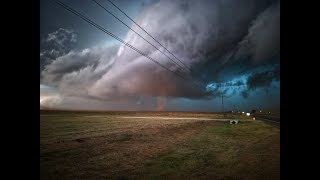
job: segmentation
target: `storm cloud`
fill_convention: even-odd
[[[273,80],[279,80],[280,69],[274,73],[258,72],[247,75],[256,69],[279,64],[280,44],[280,1],[264,0],[214,0],[192,1],[164,0],[144,7],[136,19],[138,23],[185,64],[191,72],[180,69],[165,56],[151,46],[130,30],[124,40],[170,69],[186,77],[187,81],[180,78],[162,68],[123,44],[109,47],[94,47],[82,50],[72,50],[72,44],[76,42],[76,34],[70,30],[60,29],[50,34],[44,42],[51,45],[44,46],[39,57],[51,59],[41,68],[41,83],[56,87],[61,95],[68,96],[94,98],[101,100],[110,100],[131,98],[140,96],[153,97],[164,97],[158,102],[165,102],[167,97],[180,97],[194,99],[202,99],[211,98],[225,94],[230,90],[235,94],[235,89],[225,89],[226,86],[240,87],[247,85],[249,91],[264,86],[269,86]],[[165,50],[135,25],[131,27],[163,51]],[[208,91],[206,87],[208,83],[225,83],[224,89],[218,86]],[[235,77],[248,75],[247,82],[239,80],[231,82]],[[239,91],[243,96],[248,97],[248,91]],[[201,86],[195,86],[191,81],[201,82]],[[135,103],[140,101],[135,99]]]
[[[255,73],[248,77],[247,84],[248,89],[251,90],[255,90],[256,88],[263,87],[267,87],[271,85],[272,81],[277,81],[280,79],[279,70],[278,68],[273,71],[269,71],[257,73]]]

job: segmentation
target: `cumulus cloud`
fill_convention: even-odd
[[[73,72],[77,72],[83,69],[84,68],[92,67],[94,69],[99,65],[98,69],[102,69],[101,68],[105,62],[110,60],[111,56],[113,56],[115,52],[115,48],[93,48],[89,49],[83,49],[85,50],[74,52],[76,51],[71,51],[67,54],[63,56],[58,57],[57,59],[50,64],[46,66],[42,73],[43,77],[43,80],[48,83],[59,82],[63,76]]]
[[[270,60],[280,52],[279,43],[279,2],[270,0],[245,0],[241,1],[233,0],[210,0],[196,1],[188,0],[182,1],[174,0],[157,2],[144,8],[135,20],[182,61],[187,66],[192,69],[193,73],[180,70],[169,60],[133,32],[129,31],[125,41],[142,51],[170,69],[190,79],[198,81],[203,80],[207,83],[212,82],[228,82],[233,78],[253,69],[266,64],[274,64],[279,62]],[[45,66],[41,73],[45,84],[57,86],[61,94],[69,96],[90,97],[103,100],[130,99],[138,105],[143,102],[133,98],[142,96],[155,97],[207,98],[224,94],[229,90],[223,89],[218,86],[208,91],[205,85],[201,88],[197,87],[165,70],[126,46],[121,45],[107,48],[91,48],[80,51],[63,51],[69,48],[53,48],[52,54],[56,54],[55,59]],[[76,38],[71,31],[60,30],[49,35],[46,42],[54,42],[55,46],[59,47],[67,42],[74,43]],[[249,79],[247,85],[251,88],[269,84],[268,80],[261,84],[255,82],[259,77],[258,73]],[[155,42],[143,33],[136,25],[131,27],[151,42]],[[246,84],[242,81],[236,81],[226,86],[242,86]],[[166,100],[159,98],[158,108],[163,110]],[[53,51],[64,52],[59,54]],[[162,50],[164,49],[154,43]],[[66,35],[59,36],[61,33]]]
[[[77,41],[77,35],[73,30],[63,29],[65,28],[60,28],[56,31],[48,34],[45,38],[41,40],[40,45],[41,45],[40,54],[40,71],[42,71],[47,64],[49,64],[58,57],[64,55],[69,52]]]

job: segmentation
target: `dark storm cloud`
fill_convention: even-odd
[[[279,64],[280,42],[280,6],[279,2],[274,2],[256,15],[247,25],[246,34],[242,35],[240,30],[234,33],[240,37],[236,42],[225,48],[225,50],[222,56],[211,58],[208,54],[209,61],[205,61],[204,67],[197,70],[204,72],[209,78],[214,77],[214,80],[219,81],[224,81],[228,79],[251,70],[260,66],[274,64]],[[221,40],[226,38],[222,35],[221,35]],[[241,23],[244,25],[247,23]]]
[[[247,90],[242,90],[241,92],[241,96],[244,98],[248,98],[249,96],[249,91]]]
[[[279,66],[275,68],[273,72],[274,79],[277,81],[280,81],[280,67]]]
[[[239,47],[236,53],[236,58],[247,57],[252,57],[252,59],[255,64],[259,63],[264,60],[278,54],[280,51],[280,3],[275,3],[269,7],[257,17],[257,19],[253,21],[252,25],[249,30],[248,33],[243,40],[239,43]]]
[[[240,81],[238,81],[235,83],[233,84],[236,86],[241,86],[245,84],[243,82],[239,80]]]
[[[279,42],[279,2],[267,0],[230,0],[224,1],[220,0],[186,1],[172,0],[168,1],[160,1],[144,8],[137,17],[136,21],[190,68],[197,74],[179,70],[164,56],[131,31],[127,35],[125,41],[147,54],[172,70],[182,74],[186,77],[208,82],[225,83],[252,70],[261,66],[277,64],[279,60],[271,61],[272,57],[280,53]],[[222,88],[220,85],[210,91],[206,91],[206,87],[201,88],[193,88],[190,82],[185,81],[158,66],[144,57],[125,46],[121,45],[115,49],[101,48],[97,50],[92,48],[81,51],[73,51],[61,56],[45,67],[42,73],[44,83],[57,85],[62,94],[94,97],[100,99],[122,98],[142,95],[147,96],[202,98],[221,96],[227,92],[229,88]],[[263,80],[258,73],[252,76],[248,85],[250,89],[268,84],[268,76]],[[227,87],[244,85],[243,81],[229,83]],[[133,24],[133,29],[141,33],[143,32]],[[153,42],[151,38],[146,37],[149,41]],[[261,80],[263,82],[255,82]]]
[[[265,87],[269,87],[274,80],[279,80],[280,77],[279,72],[279,68],[277,68],[272,71],[268,71],[264,72],[255,73],[248,77],[247,82],[247,86],[249,90],[254,90],[257,88]]]
[[[250,89],[256,89],[258,87],[262,87],[269,86],[271,83],[273,78],[271,74],[272,73],[266,72],[262,72],[264,73],[258,73],[254,74],[248,78],[247,85],[249,90]]]
[[[223,86],[226,87],[241,86],[245,85],[243,81],[239,80],[235,82],[218,83],[216,84],[221,84],[219,87]]]
[[[247,28],[252,21],[256,20],[252,26],[260,21],[259,15],[265,11],[270,11],[267,3],[252,1],[244,1],[240,3],[236,1],[206,1],[206,4],[202,2],[186,1],[182,2],[178,1],[164,1],[143,11],[138,18],[139,23],[145,26],[146,29],[164,44],[167,44],[168,49],[172,50],[177,56],[181,58],[186,65],[192,68],[200,65],[210,63],[215,64],[207,71],[217,74],[210,77],[213,79],[217,76],[224,76],[224,70],[232,74],[232,70],[229,66],[227,58],[223,59],[228,50],[237,45],[241,39],[246,37]],[[125,87],[120,85],[121,88],[113,91],[115,93],[120,91],[124,91],[123,96],[127,92],[154,92],[150,95],[160,95],[163,91],[168,96],[173,96],[188,97],[193,95],[188,92],[189,88],[177,88],[174,90],[165,87],[178,84],[181,84],[181,80],[177,78],[171,78],[170,74],[160,68],[155,68],[171,82],[166,82],[152,83],[158,75],[157,73],[145,75],[139,71],[152,64],[145,63],[144,68],[142,65],[125,71],[126,76],[122,77],[116,80],[109,76],[98,81],[92,89],[92,93],[101,96],[105,96],[113,94],[108,89],[112,89],[107,85],[111,82],[128,81],[132,83],[124,77],[132,78],[141,75],[136,81],[141,81],[142,84],[146,84],[147,89],[141,87],[145,86]],[[168,63],[168,60],[155,51],[131,32],[129,32],[127,40],[132,44],[152,55],[161,62]],[[126,50],[123,56],[128,57],[131,52],[125,47]],[[246,65],[246,68],[250,67],[253,63]],[[203,68],[200,67],[197,71],[201,72]],[[216,92],[212,92],[212,94],[221,94]],[[143,81],[148,78],[150,81]],[[252,3],[249,7],[247,3]],[[230,13],[230,8],[234,10]],[[202,93],[202,95],[211,95]],[[195,12],[202,12],[200,14]],[[134,26],[135,29],[139,29]]]

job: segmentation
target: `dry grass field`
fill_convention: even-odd
[[[117,118],[121,116],[159,116],[182,117],[230,118],[246,119],[240,115],[206,113],[148,112],[88,112],[40,111],[40,179],[280,179],[280,130],[264,123],[255,121],[251,122],[243,122],[233,125],[225,122],[165,119],[152,118],[148,119],[135,119]]]

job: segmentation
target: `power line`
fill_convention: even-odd
[[[176,59],[182,64],[183,64],[190,72],[191,70],[190,68],[190,70],[189,69],[185,64],[172,53],[157,40],[151,35],[143,28],[138,24],[124,12],[110,0],[108,0],[109,2],[121,12],[128,18],[136,25],[141,29],[147,34],[155,41],[160,45],[167,51]]]
[[[70,12],[76,15],[87,22],[88,23],[102,31],[107,34],[124,44],[134,50],[140,54],[144,56],[158,65],[174,74],[187,81],[189,81],[181,75],[176,72],[171,70],[155,60],[146,54],[137,49],[131,45],[115,35],[92,21],[88,18],[83,15],[67,5],[60,1],[56,0],[55,1],[56,3],[64,8]],[[203,88],[197,84],[193,82],[190,83],[192,83],[195,85],[196,85],[201,88]]]
[[[161,51],[157,47],[147,40],[137,32],[134,30],[120,19],[111,12],[108,10],[103,6],[95,0],[91,0],[94,2],[103,9],[110,14],[124,25],[140,37],[144,40],[149,44],[159,51],[161,53],[164,55],[177,65],[181,68],[186,70],[189,71],[190,71],[190,70],[183,67],[179,64],[176,62],[171,58]]]

